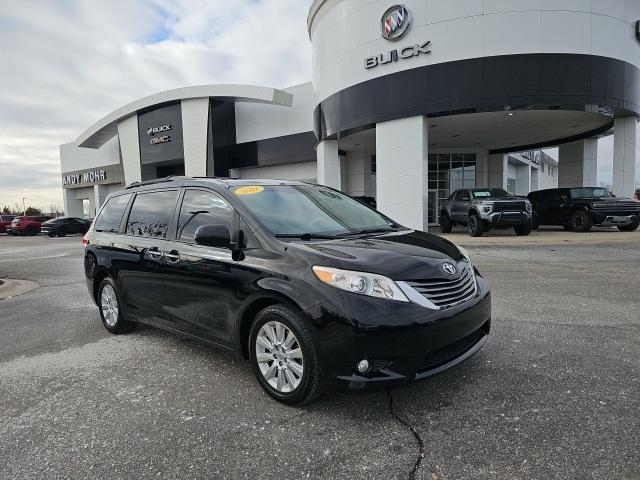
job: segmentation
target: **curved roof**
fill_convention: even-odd
[[[231,101],[265,103],[290,107],[292,105],[293,95],[278,89],[249,85],[227,84],[215,84],[184,87],[160,92],[141,98],[122,107],[103,117],[90,127],[76,139],[77,146],[89,148],[98,148],[117,134],[117,123],[125,118],[135,114],[139,111],[159,104],[189,99],[215,97]]]

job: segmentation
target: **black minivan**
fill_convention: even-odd
[[[238,352],[250,361],[260,385],[277,400],[292,405],[308,402],[326,390],[357,389],[398,384],[431,376],[463,361],[479,350],[487,339],[491,318],[490,292],[487,283],[472,264],[466,251],[445,239],[404,227],[364,204],[332,188],[301,182],[270,180],[233,180],[204,178],[174,177],[133,184],[109,196],[84,238],[86,281],[107,331],[123,334],[139,321],[183,334]]]

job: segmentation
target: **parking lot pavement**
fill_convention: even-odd
[[[262,392],[245,362],[233,356],[149,327],[141,327],[124,336],[113,336],[104,331],[83,284],[80,238],[0,238],[0,278],[24,278],[41,285],[27,294],[0,301],[0,478],[300,478],[407,479],[419,458],[419,446],[410,426],[424,444],[424,456],[414,473],[417,479],[640,479],[638,456],[640,449],[640,296],[636,287],[640,282],[640,234],[623,241],[594,240],[571,243],[554,240],[552,231],[547,242],[505,244],[504,238],[466,247],[492,287],[494,310],[491,337],[480,353],[442,375],[390,392],[395,416],[386,393],[323,396],[308,407],[292,408],[279,405]]]

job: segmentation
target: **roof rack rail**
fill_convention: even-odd
[[[168,176],[163,178],[157,179],[145,180],[147,181],[134,182],[124,187],[124,189],[128,189],[152,184],[169,182],[174,180],[175,176]]]

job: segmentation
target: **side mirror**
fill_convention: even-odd
[[[224,225],[204,225],[197,228],[194,235],[194,240],[196,244],[206,246],[221,248],[230,248],[231,244],[231,236],[228,227]]]

